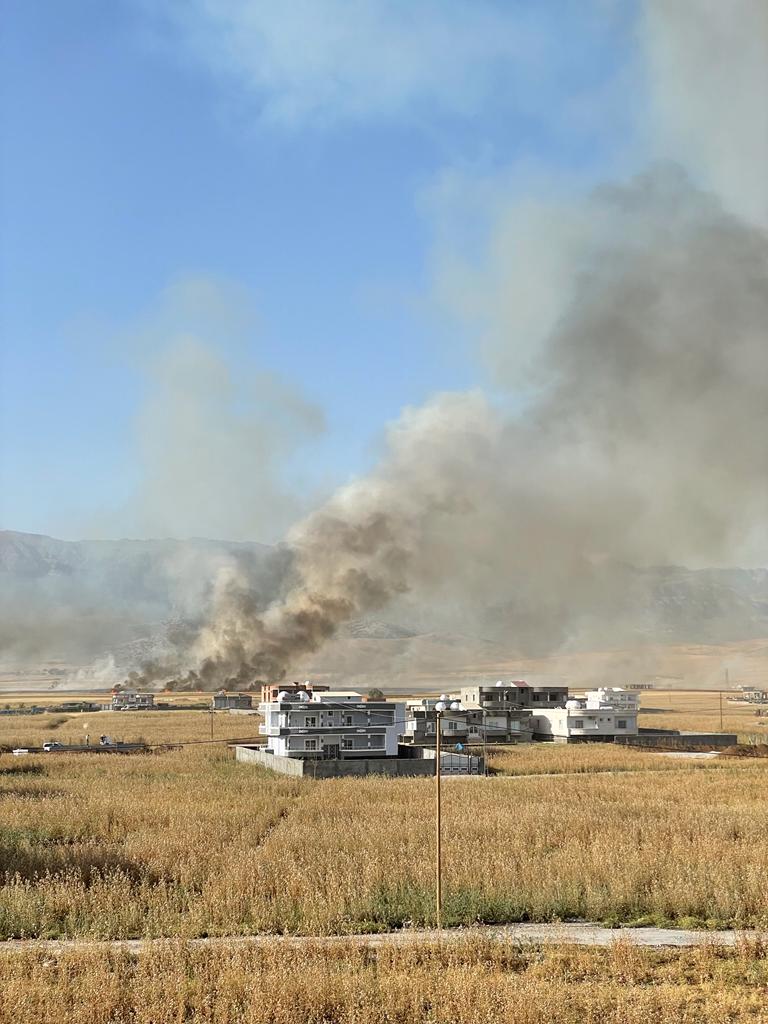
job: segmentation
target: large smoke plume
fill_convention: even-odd
[[[765,560],[768,501],[768,238],[757,217],[747,220],[760,201],[733,202],[733,168],[728,194],[701,188],[700,180],[716,185],[717,174],[692,176],[678,163],[661,163],[623,183],[600,188],[577,206],[541,208],[524,231],[493,235],[482,285],[472,284],[488,352],[495,353],[500,376],[522,373],[519,351],[531,345],[519,332],[534,321],[545,329],[520,379],[532,396],[521,413],[478,392],[440,395],[421,409],[409,409],[388,433],[388,453],[374,473],[344,488],[292,530],[285,540],[293,561],[288,585],[278,599],[264,606],[233,567],[218,576],[210,619],[179,665],[153,666],[142,681],[176,676],[174,686],[248,686],[258,679],[280,680],[302,657],[317,650],[346,622],[414,591],[425,601],[454,600],[508,609],[506,627],[512,639],[532,619],[549,648],[588,631],[598,617],[619,632],[633,627],[622,618],[626,565],[711,564],[733,559]],[[515,274],[526,256],[526,245],[548,253],[552,287],[540,281],[535,299],[545,314],[532,319]],[[670,32],[683,30],[692,5],[676,0]],[[661,6],[649,3],[649,31],[658,36]],[[754,15],[752,29],[762,31],[765,22],[757,6],[744,4]],[[665,55],[675,48],[664,36]]]

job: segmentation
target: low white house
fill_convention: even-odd
[[[279,756],[312,759],[376,758],[398,756],[398,735],[402,730],[405,708],[404,704],[380,700],[366,700],[356,691],[326,691],[313,693],[280,691],[276,700],[260,704],[259,709],[265,720],[258,731],[268,739],[267,750]]]
[[[531,717],[535,739],[559,742],[599,741],[610,741],[616,736],[637,735],[637,712],[612,708],[589,707],[582,701],[572,699],[567,701],[565,708],[556,708],[537,711]]]
[[[601,687],[585,693],[587,709],[613,709],[619,711],[638,712],[640,703],[639,694],[619,687]]]

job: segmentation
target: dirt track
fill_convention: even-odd
[[[733,946],[744,937],[765,938],[760,932],[714,931],[650,928],[608,928],[588,923],[539,924],[525,923],[505,926],[485,926],[442,930],[404,930],[390,933],[338,936],[302,936],[268,935],[199,938],[187,940],[191,945],[211,945],[236,944],[329,947],[345,943],[374,948],[390,945],[397,946],[440,941],[453,942],[471,938],[481,938],[516,944],[609,946],[619,941],[650,948],[688,947],[709,944]],[[44,940],[33,939],[0,941],[0,953],[5,955],[43,949],[55,953],[84,948],[117,948],[137,954],[155,944],[185,941],[181,939],[119,940]]]

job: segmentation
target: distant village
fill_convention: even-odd
[[[721,748],[736,742],[736,736],[723,733],[694,733],[639,727],[640,691],[651,687],[601,687],[574,695],[562,684],[533,684],[521,680],[464,686],[458,693],[390,700],[378,689],[365,695],[353,689],[338,689],[309,681],[263,685],[256,704],[252,693],[218,691],[205,703],[174,703],[158,700],[156,694],[116,685],[108,703],[76,700],[46,706],[28,705],[0,710],[4,714],[202,710],[248,716],[259,715],[258,733],[264,741],[234,743],[237,760],[261,765],[285,774],[321,777],[374,774],[405,775],[433,775],[437,756],[445,774],[486,774],[488,747],[535,742],[566,744],[596,742],[684,749],[700,744]],[[752,703],[768,703],[768,692],[748,690],[729,699]],[[103,746],[135,749],[136,744],[116,744],[111,740]]]
[[[633,689],[600,687],[575,697],[564,685],[533,685],[521,680],[463,687],[459,693],[391,701],[378,692],[365,696],[354,690],[337,690],[309,682],[263,687],[257,712],[264,718],[258,729],[266,743],[236,746],[237,758],[289,774],[319,777],[376,773],[409,775],[433,773],[439,751],[441,772],[460,774],[486,774],[488,746],[540,741],[558,743],[611,742],[624,744],[682,746],[703,742],[722,747],[736,742],[735,735],[681,733],[676,730],[638,729],[639,693]],[[220,693],[214,697],[215,706],[236,713],[246,711],[249,695]]]

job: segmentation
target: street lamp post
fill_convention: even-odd
[[[442,710],[436,710],[436,767],[435,771],[436,791],[436,928],[441,931],[442,923],[442,886],[441,869],[442,865],[441,822],[441,726]]]
[[[442,715],[447,710],[462,712],[466,710],[459,701],[451,701],[445,694],[435,705],[436,744],[435,742],[436,822],[436,926],[439,931],[442,926],[442,849],[441,826],[441,749]]]

